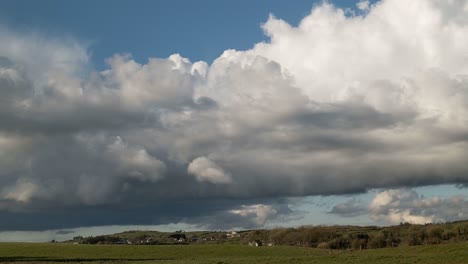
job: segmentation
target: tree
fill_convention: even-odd
[[[370,238],[368,244],[369,248],[383,248],[387,246],[386,238],[384,234],[381,232],[379,232],[379,233]]]
[[[428,242],[432,244],[439,244],[442,239],[442,237],[444,230],[440,227],[436,225],[433,225],[428,228],[427,227]]]

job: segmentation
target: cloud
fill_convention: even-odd
[[[39,33],[15,33],[4,26],[0,29],[0,215],[12,222],[9,228],[62,228],[59,220],[67,219],[64,212],[81,212],[93,220],[82,221],[69,219],[74,226],[86,225],[139,223],[146,224],[178,222],[196,215],[201,222],[218,213],[244,221],[244,225],[237,223],[232,226],[249,226],[263,224],[264,216],[275,217],[275,203],[254,203],[255,199],[313,195],[348,194],[362,192],[375,188],[392,188],[444,184],[466,184],[468,180],[466,157],[468,153],[468,61],[467,2],[463,1],[414,0],[407,4],[397,0],[384,0],[369,6],[359,3],[367,11],[354,16],[328,3],[319,4],[295,27],[273,16],[262,26],[270,41],[258,43],[247,51],[227,50],[209,66],[206,62],[193,62],[177,54],[164,58],[151,58],[145,63],[135,61],[130,55],[118,54],[107,60],[108,68],[98,72],[93,70],[86,45],[70,39],[55,38]],[[204,204],[207,199],[232,199],[233,203],[221,208]],[[397,219],[409,219],[413,216],[431,218],[430,214],[416,214],[397,210]],[[112,214],[112,210],[132,210],[139,207],[132,217],[124,218]],[[55,212],[58,220],[47,223],[33,223],[16,219],[40,219],[47,222]],[[140,216],[151,209],[167,218]],[[376,204],[375,215],[385,215],[389,213]],[[184,211],[165,209],[159,204],[170,204]],[[353,203],[333,208],[337,214]],[[189,205],[201,212],[189,212]]]
[[[338,215],[342,217],[353,217],[365,214],[367,213],[367,210],[363,203],[355,198],[352,198],[344,202],[334,205],[332,209],[327,213],[331,214],[335,214]]]
[[[63,235],[74,234],[75,231],[73,230],[57,230],[55,234],[59,235]]]
[[[427,198],[420,195],[415,191],[410,189],[394,189],[381,192],[377,194],[369,206],[369,217],[373,220],[387,222],[393,224],[397,224],[403,222],[407,222],[415,224],[421,224],[463,220],[468,217],[468,202],[464,196],[460,195],[453,196],[445,199],[438,196],[428,197]]]
[[[124,143],[120,137],[116,137],[115,141],[107,147],[107,153],[111,159],[116,160],[118,171],[124,175],[124,176],[138,179],[142,181],[151,181],[155,182],[159,180],[166,169],[164,163],[148,154],[146,150],[142,148],[129,148],[127,144]]]
[[[370,6],[370,1],[368,0],[364,0],[359,2],[355,5],[359,8],[357,9],[364,11],[369,10]]]
[[[220,167],[215,163],[209,159],[205,157],[198,157],[191,162],[188,167],[188,172],[196,177],[197,181],[203,182],[204,181],[210,182],[216,184],[221,184],[230,183],[232,180],[230,175],[228,174]]]
[[[24,202],[29,202],[32,197],[36,195],[38,191],[40,191],[38,187],[33,183],[22,179],[18,179],[18,180],[14,186],[10,188],[6,189],[5,188],[1,195],[7,199],[10,199],[16,201],[26,203]]]
[[[283,201],[275,201],[274,203],[244,204],[232,207],[232,209],[219,211],[212,215],[188,220],[188,223],[195,222],[199,228],[214,230],[239,229],[246,229],[261,228],[267,225],[272,225],[295,219],[302,218],[301,212],[294,211]]]

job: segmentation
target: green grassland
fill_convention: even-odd
[[[222,264],[233,263],[249,264],[300,263],[371,263],[380,264],[411,263],[438,264],[442,263],[449,264],[463,264],[468,263],[468,242],[438,245],[418,246],[404,246],[393,248],[388,248],[358,251],[346,250],[331,250],[310,248],[282,246],[264,247],[252,247],[244,245],[226,244],[180,245],[90,245],[59,243],[0,243],[0,262],[33,263],[163,263],[171,264],[192,263]]]

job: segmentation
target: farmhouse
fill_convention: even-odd
[[[226,238],[230,239],[231,238],[236,238],[240,237],[240,234],[238,232],[234,231],[231,232],[226,234]]]

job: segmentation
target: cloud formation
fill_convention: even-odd
[[[359,2],[355,5],[357,6],[359,10],[363,10],[364,11],[369,9],[370,7],[370,1],[368,0],[363,0]]]
[[[205,181],[210,182],[216,184],[230,183],[232,181],[231,176],[215,163],[209,159],[205,157],[198,157],[191,162],[188,167],[188,172],[196,177],[197,181],[201,182]]]
[[[108,69],[98,72],[92,70],[86,47],[71,40],[53,39],[37,34],[18,34],[4,27],[0,28],[0,180],[0,211],[13,217],[45,210],[84,210],[92,206],[118,206],[122,208],[150,208],[155,201],[163,203],[212,198],[235,199],[358,193],[374,188],[391,188],[468,182],[468,71],[468,1],[415,0],[408,3],[397,0],[384,0],[372,5],[362,0],[358,6],[365,14],[350,15],[328,3],[319,4],[295,27],[273,16],[262,26],[271,41],[256,44],[250,51],[227,50],[210,65],[204,62],[194,62],[177,54],[164,58],[151,58],[144,64],[134,61],[130,55],[116,55],[108,60]],[[235,205],[203,212],[211,216],[220,212],[239,216],[240,221],[262,225],[265,217],[273,214],[275,205],[240,202]],[[174,223],[187,217],[166,208],[158,208]],[[383,207],[378,202],[373,211],[378,217]],[[109,218],[101,224],[113,224],[116,220]]]
[[[378,221],[382,221],[393,224],[408,222],[414,224],[419,224],[443,222],[451,221],[464,220],[468,217],[468,202],[464,196],[458,195],[444,199],[438,196],[429,197],[427,198],[420,195],[415,191],[410,189],[395,189],[382,192],[376,195],[374,199],[369,206],[369,217],[374,220]]]
[[[277,201],[271,202],[267,203],[253,203],[246,205],[235,206],[228,210],[221,210],[209,216],[201,216],[197,218],[184,220],[188,223],[192,223],[203,229],[219,230],[240,229],[249,229],[265,227],[265,225],[277,225],[287,221],[300,219],[303,215],[299,212],[295,212],[287,205],[286,201]]]
[[[353,217],[365,214],[367,210],[363,203],[355,198],[352,198],[342,203],[339,203],[333,206],[331,210],[327,213],[338,215],[342,217]]]

